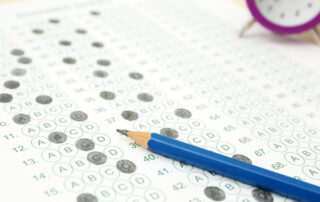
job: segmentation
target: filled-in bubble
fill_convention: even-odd
[[[66,57],[65,59],[64,57],[62,61],[66,64],[75,64],[76,63],[76,59],[70,57]]]
[[[84,29],[79,28],[75,30],[76,33],[81,34],[85,34],[88,32]]]
[[[181,118],[182,118],[186,119],[191,118],[192,114],[189,110],[182,108],[177,109],[175,111],[175,115]]]
[[[37,96],[35,100],[36,100],[37,103],[42,104],[44,105],[49,104],[52,102],[52,98],[50,96],[46,95],[41,95]]]
[[[115,93],[114,93],[110,91],[103,91],[101,92],[100,93],[100,97],[106,100],[111,100],[115,99],[115,95],[116,97]]]
[[[137,95],[137,98],[141,101],[145,102],[149,102],[153,101],[153,96],[147,93],[141,93]]]
[[[143,79],[143,75],[141,73],[135,72],[131,72],[130,74],[129,72],[129,77],[136,80],[140,80]]]
[[[99,59],[98,61],[97,59],[97,64],[103,66],[108,66],[112,63],[108,60],[104,59]]]
[[[133,162],[129,160],[123,159],[124,160],[119,160],[116,165],[117,169],[122,172],[125,173],[129,173],[127,174],[135,172],[136,168],[136,166]]]
[[[96,16],[100,15],[100,12],[96,11],[90,11],[90,14],[94,16]]]
[[[58,144],[60,144],[66,142],[67,138],[67,135],[65,133],[58,131],[53,131],[55,132],[51,132],[48,137],[48,140],[53,143]]]
[[[45,32],[43,30],[39,29],[34,29],[31,31],[35,34],[43,34]]]
[[[18,56],[22,56],[24,53],[24,51],[20,49],[13,49],[10,53],[12,54],[10,55]]]
[[[7,103],[12,101],[13,97],[11,94],[3,93],[1,94],[0,95],[0,103]]]
[[[9,89],[15,89],[19,87],[20,85],[20,83],[18,81],[10,80],[8,82],[7,80],[4,84],[4,88],[5,87]]]
[[[124,119],[129,121],[133,121],[138,119],[138,114],[136,112],[127,110],[125,112],[124,110],[121,114],[121,115]]]
[[[104,46],[104,44],[100,42],[92,42],[92,44],[91,45],[96,48],[103,48]]]
[[[26,70],[21,68],[15,68],[11,70],[11,74],[15,76],[24,76],[26,74]]]
[[[97,165],[101,165],[105,163],[107,159],[107,157],[104,153],[95,151],[88,153],[87,158],[87,160],[93,164]]]
[[[247,163],[252,164],[251,158],[250,160],[247,156],[240,154],[235,154],[231,157],[233,158],[241,161]]]
[[[163,128],[160,130],[160,134],[161,134],[168,137],[175,139],[179,136],[178,133],[178,131],[174,129],[170,128]]]
[[[63,46],[70,46],[72,44],[71,41],[66,40],[63,40],[59,41],[59,44]]]
[[[31,121],[31,117],[29,115],[21,113],[22,114],[18,114],[13,117],[13,121],[17,124],[23,125],[29,123]]]
[[[223,201],[226,197],[225,192],[221,189],[218,187],[213,186],[209,186],[204,189],[204,194],[209,198],[215,201]]]
[[[91,139],[86,138],[82,138],[78,140],[77,140],[75,144],[78,149],[82,151],[89,151],[94,149],[95,148],[95,144],[94,143]]]
[[[32,59],[28,57],[20,57],[19,59],[18,57],[18,61],[17,59],[18,63],[23,64],[30,64],[32,61]]]
[[[98,202],[98,198],[92,194],[90,193],[83,193],[77,196],[77,202]]]
[[[93,73],[94,76],[100,78],[104,78],[108,76],[108,73],[106,71],[100,70],[95,70]]]
[[[75,121],[80,121],[78,122],[84,121],[88,119],[88,115],[84,112],[80,111],[75,111],[70,114],[70,118]]]
[[[254,188],[256,189],[253,189],[251,193],[252,193],[253,198],[260,202],[273,202],[274,199],[273,198],[272,194],[269,192],[258,188]]]
[[[49,23],[55,24],[59,24],[60,22],[60,20],[59,19],[51,18],[53,19],[49,19]]]

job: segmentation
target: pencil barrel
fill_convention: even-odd
[[[170,138],[155,133],[151,133],[151,138],[148,143],[148,149],[153,152],[191,165],[199,168],[225,176],[242,182],[254,186],[270,191],[289,198],[301,201],[320,201],[320,187],[271,171],[228,157],[186,143]]]

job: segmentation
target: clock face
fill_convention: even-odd
[[[258,22],[270,29],[276,32],[285,33],[290,33],[301,32],[311,28],[320,22],[320,0],[247,0],[248,7]]]

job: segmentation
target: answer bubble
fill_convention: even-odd
[[[100,12],[96,11],[90,11],[90,14],[94,16],[96,16],[100,15]]]
[[[238,194],[241,190],[240,186],[235,182],[227,179],[225,180],[224,180],[219,183],[219,187],[221,187],[225,188],[224,190],[227,194],[227,195],[231,194],[234,195]],[[245,185],[243,186],[250,189],[251,187],[249,185]]]
[[[95,151],[88,153],[87,158],[87,160],[93,164],[97,165],[101,165],[105,163],[107,159],[107,157],[104,153]]]
[[[123,155],[123,151],[119,148],[115,146],[109,146],[104,149],[104,154],[105,152],[108,156],[108,158],[115,159],[121,159]]]
[[[32,61],[32,59],[28,57],[20,57],[17,61],[19,62],[17,63],[24,64],[30,64]]]
[[[4,83],[4,87],[5,87],[9,89],[15,89],[19,87],[20,85],[20,83],[16,81],[13,80],[9,80]]]
[[[183,162],[178,161],[174,160],[173,159],[173,164],[176,169],[183,172],[188,172],[192,170],[193,168],[192,166]]]
[[[129,77],[136,80],[140,80],[143,79],[143,75],[141,73],[135,72],[131,72],[130,74],[129,72]]]
[[[54,149],[48,149],[44,151],[43,151],[41,155],[42,159],[44,159],[45,161],[56,162],[54,161],[59,161],[61,158],[61,153],[58,151]]]
[[[120,173],[115,167],[108,165],[106,165],[102,167],[101,166],[100,170],[99,170],[103,177],[107,179],[116,179],[120,174]]]
[[[187,125],[183,123],[177,123],[179,124],[175,124],[175,128],[179,133],[180,134],[190,134],[192,132],[192,128]]]
[[[193,172],[190,172],[188,175],[188,180],[193,184],[199,186],[205,186],[207,185],[209,181],[206,175],[204,175],[204,174],[197,171]]]
[[[94,133],[98,131],[99,130],[99,126],[95,123],[91,122],[85,122],[81,124],[81,129],[85,132],[90,133]]]
[[[59,44],[63,46],[70,46],[72,43],[70,41],[66,40],[63,40],[59,41]]]
[[[231,154],[235,153],[236,149],[233,145],[227,142],[218,142],[216,146],[218,151],[221,153],[227,154]]]
[[[103,66],[108,66],[112,63],[108,60],[104,59],[99,59],[98,61],[97,59],[97,64]]]
[[[202,137],[197,135],[189,135],[187,139],[190,144],[200,147],[204,147],[202,146],[206,145],[207,141]]]
[[[34,29],[31,31],[35,34],[43,34],[45,32],[43,30],[39,29]]]
[[[143,189],[147,188],[151,183],[150,179],[145,175],[137,173],[138,174],[134,174],[130,176],[130,180],[131,184],[133,184],[135,187]]]
[[[45,131],[50,131],[54,130],[57,126],[55,122],[51,120],[43,120],[38,123],[40,129],[44,130]]]
[[[79,127],[73,126],[67,128],[66,127],[65,132],[68,137],[75,138],[80,138],[83,134],[83,129],[82,131]]]
[[[69,57],[65,57],[67,58],[63,58],[62,61],[66,64],[75,64],[76,63],[76,59]]]
[[[85,172],[82,176],[83,181],[88,185],[94,186],[98,186],[103,180],[102,176],[99,173],[91,171],[86,171],[88,172]]]
[[[115,93],[114,93],[110,91],[103,91],[101,92],[100,93],[100,97],[106,100],[111,100],[115,99]]]
[[[49,104],[52,102],[52,98],[50,96],[46,95],[41,95],[37,96],[35,100],[36,100],[37,103],[42,104],[44,105]]]
[[[40,131],[39,127],[34,125],[29,124],[25,126],[22,129],[23,134],[27,136],[31,136],[30,137],[38,135],[40,132]]]
[[[137,95],[137,98],[141,101],[145,102],[149,102],[153,101],[153,96],[147,93],[141,93]]]
[[[85,185],[83,181],[83,180],[80,179],[75,177],[69,177],[69,178],[65,180],[64,185],[67,190],[71,192],[78,192],[82,191],[85,187]]]
[[[81,34],[85,34],[88,32],[84,29],[79,28],[75,30],[76,33]]]
[[[50,143],[47,138],[43,137],[36,137],[32,139],[31,142],[32,146],[38,149],[44,149],[50,146]]]
[[[129,173],[127,174],[135,172],[136,168],[136,166],[133,162],[129,160],[123,159],[124,160],[119,160],[116,165],[117,169],[122,172],[125,173]]]
[[[203,136],[206,140],[214,142],[218,141],[220,138],[219,134],[217,132],[213,131],[206,130],[202,132],[202,138]]]
[[[49,19],[49,23],[55,24],[59,24],[60,22],[60,20],[59,19],[51,18],[53,19]]]
[[[104,186],[102,187],[97,188],[95,192],[99,199],[102,199],[100,200],[106,202],[109,201],[115,201],[116,197],[116,193],[115,192],[112,188]]]
[[[93,141],[87,138],[83,138],[78,140],[77,140],[75,144],[78,149],[82,151],[89,151],[94,149],[95,147],[95,145]]]
[[[249,164],[252,164],[252,162],[247,156],[240,154],[235,154],[231,157],[233,158]]]
[[[15,76],[24,76],[26,74],[26,70],[21,68],[15,68],[11,70],[11,74]]]
[[[83,193],[77,196],[77,202],[98,202],[98,201],[97,197],[89,193]]]
[[[145,200],[146,198],[148,202],[162,202],[166,201],[166,197],[164,193],[161,191],[153,188],[149,188],[151,189],[146,190],[144,194]]]
[[[18,114],[13,117],[13,121],[17,124],[20,124],[21,125],[29,123],[31,120],[30,116],[26,114],[21,114],[23,113],[19,114]]]
[[[75,111],[70,114],[70,118],[75,121],[82,122],[80,121],[84,121],[88,119],[88,115],[85,113],[81,111]]]
[[[92,45],[94,47],[99,48],[103,48],[104,46],[104,44],[100,42],[92,42],[91,46]]]
[[[123,195],[127,195],[133,192],[134,189],[131,183],[127,181],[123,180],[120,179],[120,180],[115,181],[113,184],[113,188],[118,194]]]
[[[161,134],[168,137],[175,139],[179,136],[178,131],[172,128],[163,128],[160,130],[160,134]]]
[[[71,124],[72,122],[71,120],[68,116],[62,115],[59,116],[55,118],[55,123],[56,123],[62,126],[67,126]]]
[[[13,49],[10,53],[11,55],[18,56],[22,56],[24,53],[24,51],[20,49]]]
[[[177,108],[179,109],[176,109],[174,113],[175,113],[175,115],[179,117],[184,119],[188,119],[191,118],[192,115],[190,111],[186,109],[182,108]]]
[[[258,188],[254,188],[256,189],[253,189],[251,193],[254,198],[255,199],[260,202],[273,202],[274,199],[273,198],[272,194],[269,192]]]
[[[67,135],[64,133],[59,131],[55,131],[51,133],[50,133],[48,137],[49,141],[56,144],[60,144],[66,142],[67,138]]]
[[[108,73],[106,71],[100,70],[95,70],[93,73],[94,76],[100,78],[104,78],[108,76]]]
[[[17,113],[21,111],[21,107],[19,105],[10,103],[8,104],[4,107],[5,111],[11,114],[13,114]]]
[[[59,148],[60,153],[64,156],[68,157],[72,157],[76,155],[77,153],[78,155],[78,150],[74,145],[70,144],[61,144]]]
[[[127,111],[123,111],[121,114],[121,116],[125,119],[129,121],[133,121],[138,119],[138,115],[137,113],[132,111],[126,110]]]
[[[61,177],[66,177],[71,175],[73,171],[73,169],[69,164],[65,163],[59,163],[55,164],[52,168],[53,172],[57,175]]]
[[[209,186],[204,189],[204,193],[207,197],[216,201],[221,201],[225,199],[226,197],[225,192],[221,189],[219,187]]]
[[[70,165],[73,166],[71,167],[77,170],[82,170],[80,171],[87,170],[90,166],[90,165],[86,159],[81,157],[76,157],[74,158],[70,161]]]
[[[107,135],[103,134],[96,134],[92,136],[92,138],[95,143],[95,144],[103,146],[108,145],[111,141],[109,137]]]
[[[7,103],[12,101],[13,100],[13,96],[11,94],[3,93],[1,94],[0,95],[0,103]]]

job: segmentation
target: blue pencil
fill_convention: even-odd
[[[164,136],[159,134],[146,132],[136,132],[119,129],[116,131],[127,136],[134,140],[143,147],[155,153],[183,162],[193,166],[225,176],[253,186],[254,186],[276,193],[285,197],[301,201],[305,201],[320,202],[320,187],[271,171],[216,153]]]

